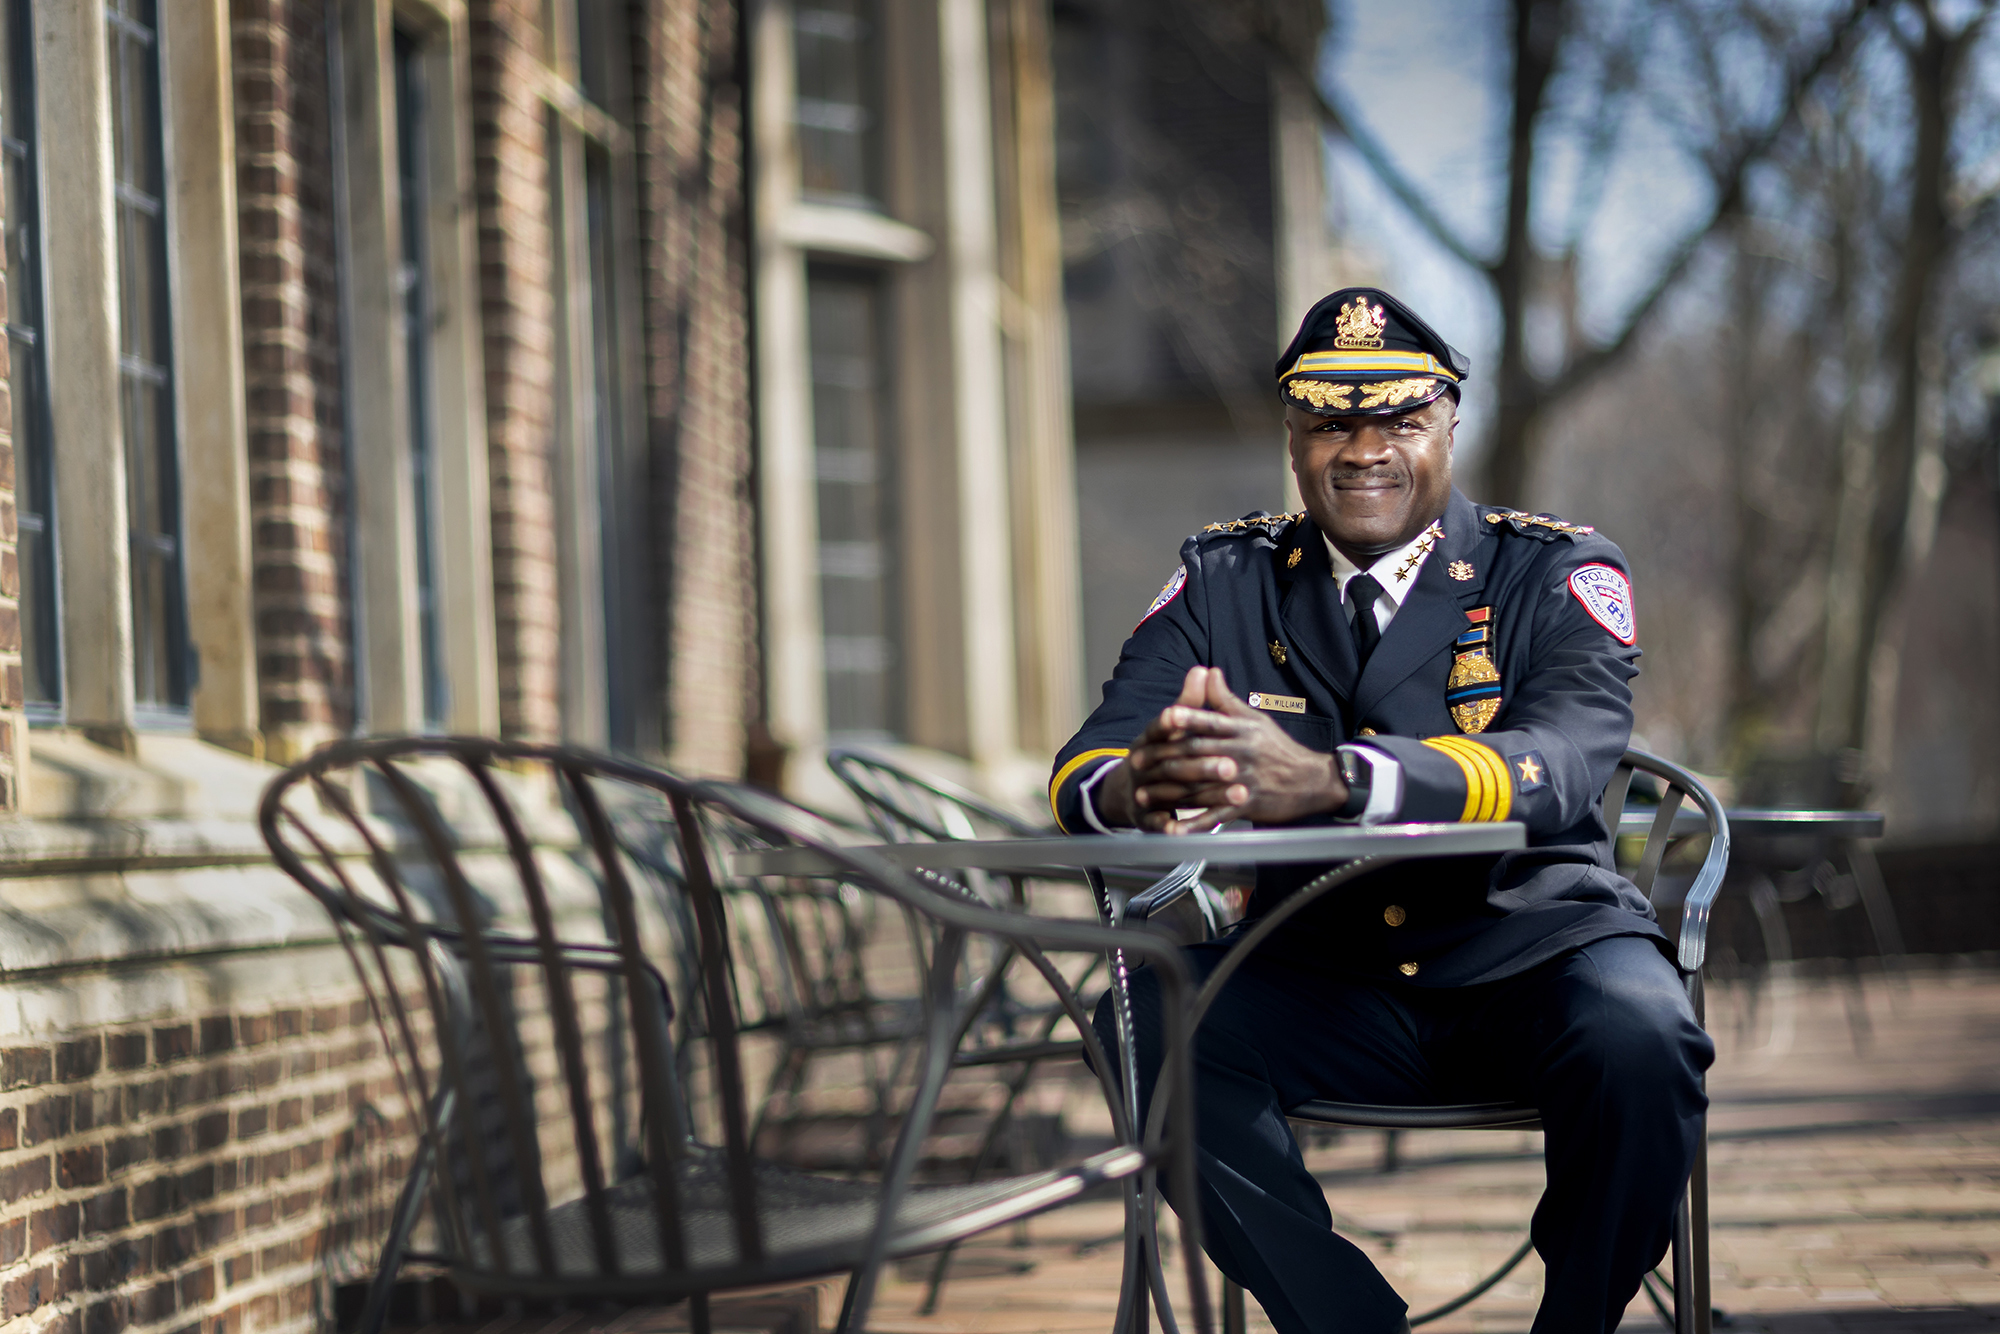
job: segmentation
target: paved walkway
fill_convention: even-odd
[[[1739,988],[1711,991],[1708,1020],[1721,1052],[1712,1078],[1715,1298],[1736,1334],[2000,1334],[2000,968],[1913,972],[1905,981],[1775,983],[1754,996]],[[1383,1137],[1364,1133],[1309,1148],[1308,1158],[1349,1229],[1419,1312],[1445,1300],[1518,1246],[1541,1183],[1538,1134],[1456,1132],[1405,1136],[1394,1173],[1382,1172]],[[1115,1203],[1091,1203],[1034,1220],[1024,1246],[1004,1231],[964,1248],[937,1314],[918,1315],[929,1262],[908,1262],[887,1279],[871,1330],[891,1334],[1104,1334],[1116,1312],[1121,1212]],[[427,1327],[425,1334],[666,1334],[686,1329],[685,1308]],[[718,1332],[805,1334],[833,1325],[839,1289],[825,1288],[818,1300],[741,1298],[718,1310]],[[1476,1305],[1423,1328],[1444,1332],[1528,1330],[1543,1278],[1534,1257]],[[1627,1315],[1624,1330],[1660,1329],[1641,1298]],[[1170,1257],[1177,1292],[1184,1290],[1179,1256]],[[1251,1329],[1270,1329],[1252,1301]]]
[[[1754,998],[1741,989],[1711,990],[1708,1018],[1721,1052],[1712,1078],[1714,1295],[1737,1331],[1782,1334],[2000,1331],[2000,970],[1952,969],[1915,972],[1906,980],[1776,982]],[[1441,1302],[1518,1246],[1541,1183],[1538,1134],[1457,1132],[1404,1136],[1396,1173],[1381,1172],[1382,1136],[1354,1134],[1307,1154],[1337,1211],[1369,1232],[1349,1231],[1420,1312]],[[888,1334],[1018,1334],[1105,1330],[1116,1305],[1116,1246],[1091,1246],[1119,1229],[1117,1208],[1092,1204],[1035,1221],[1026,1250],[1000,1235],[968,1248],[936,1316],[915,1315],[922,1292],[914,1265],[887,1286],[874,1328]],[[1475,1306],[1423,1328],[1439,1331],[1526,1331],[1539,1295],[1542,1271],[1534,1257]],[[1660,1328],[1641,1298],[1623,1325],[1628,1331]],[[1251,1329],[1269,1329],[1252,1302]]]

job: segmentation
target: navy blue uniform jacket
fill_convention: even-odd
[[[1266,946],[1297,957],[1425,987],[1466,986],[1509,976],[1592,941],[1619,935],[1650,936],[1672,957],[1647,901],[1615,868],[1600,797],[1629,741],[1637,649],[1588,607],[1570,577],[1585,566],[1608,566],[1630,579],[1616,545],[1579,526],[1474,504],[1454,489],[1437,542],[1362,672],[1321,531],[1305,516],[1265,516],[1214,526],[1183,543],[1181,587],[1130,636],[1100,705],[1056,758],[1050,796],[1058,824],[1068,832],[1088,831],[1077,788],[1109,756],[1119,755],[1176,696],[1189,666],[1219,666],[1236,696],[1262,691],[1305,700],[1305,712],[1268,714],[1295,740],[1324,753],[1351,739],[1387,752],[1401,763],[1406,789],[1398,818],[1411,821],[1518,820],[1527,826],[1528,846],[1518,852],[1400,864],[1354,882],[1298,916]],[[1500,680],[1501,707],[1485,730],[1467,737],[1454,722],[1445,697],[1454,661],[1483,607]],[[1247,914],[1257,916],[1324,867],[1271,867],[1262,869]]]

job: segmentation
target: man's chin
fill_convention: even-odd
[[[1327,535],[1341,547],[1381,554],[1403,544],[1400,534],[1407,526],[1407,516],[1400,505],[1391,511],[1336,509],[1326,527]]]

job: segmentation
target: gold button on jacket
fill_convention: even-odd
[[[1407,919],[1407,913],[1401,906],[1392,904],[1384,908],[1383,919],[1388,926],[1395,927],[1401,926]]]
[[[1407,962],[1402,964],[1398,965],[1398,971],[1407,977],[1414,977],[1420,969],[1415,962]]]

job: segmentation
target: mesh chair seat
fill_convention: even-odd
[[[1537,1108],[1512,1102],[1402,1106],[1395,1105],[1357,1104],[1312,1100],[1289,1109],[1286,1116],[1300,1121],[1349,1128],[1402,1130],[1407,1129],[1539,1129],[1542,1125]]]
[[[754,1164],[756,1209],[766,1252],[758,1273],[783,1279],[853,1269],[863,1262],[876,1222],[881,1194],[880,1183],[829,1177],[760,1160]],[[1122,1147],[1066,1168],[963,1184],[913,1187],[899,1205],[889,1256],[918,1253],[1067,1201],[1096,1185],[1136,1174],[1146,1161],[1139,1151]],[[558,1284],[587,1280],[614,1294],[623,1281],[650,1293],[676,1285],[663,1264],[653,1181],[641,1176],[606,1191],[618,1275],[607,1276],[600,1265],[586,1201],[580,1198],[552,1208],[545,1216]],[[688,1289],[706,1289],[740,1262],[725,1150],[695,1146],[677,1168]],[[511,1289],[520,1290],[519,1275],[540,1273],[529,1219],[517,1216],[504,1223],[500,1238]],[[492,1248],[482,1239],[475,1243],[472,1272],[457,1271],[477,1287],[481,1271],[494,1270]]]

